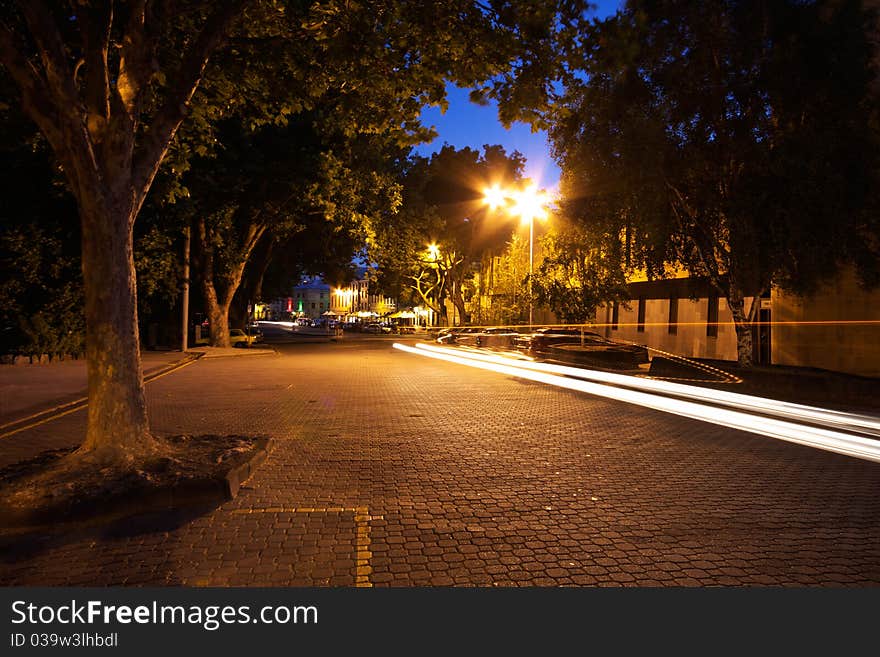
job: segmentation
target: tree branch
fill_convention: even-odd
[[[16,46],[16,37],[12,30],[4,24],[0,24],[0,60],[21,93],[22,106],[24,111],[36,124],[45,136],[69,177],[74,193],[78,194],[86,182],[80,179],[82,174],[75,165],[75,156],[71,151],[71,146],[65,136],[65,129],[58,121],[64,116],[58,106],[59,99],[52,92],[43,76]]]
[[[24,17],[35,43],[42,62],[46,81],[50,92],[65,104],[75,107],[79,104],[79,96],[73,78],[64,43],[51,14],[42,0],[18,0],[17,4]]]
[[[110,116],[110,89],[108,65],[108,54],[111,28],[113,16],[113,2],[100,4],[98,9],[91,10],[81,7],[77,16],[78,22],[82,23],[83,53],[85,68],[84,98],[87,116],[87,127],[93,143],[99,143],[103,140],[105,128]]]
[[[136,197],[135,210],[139,209],[162,160],[178,128],[188,111],[188,105],[200,82],[209,58],[220,43],[231,23],[249,0],[235,0],[221,4],[207,20],[200,34],[184,57],[177,80],[152,124],[141,150],[136,157],[133,166],[133,180]]]
[[[146,0],[137,0],[131,3],[128,20],[123,37],[117,81],[115,88],[121,106],[134,125],[139,117],[141,100],[150,75],[149,63],[152,58],[152,43],[149,48],[145,35]]]

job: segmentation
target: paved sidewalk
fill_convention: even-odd
[[[45,409],[71,402],[86,396],[87,392],[86,363],[85,359],[69,360],[39,364],[0,365],[0,424],[5,424]],[[144,374],[149,375],[187,357],[179,351],[144,351],[142,355]]]
[[[87,395],[86,361],[82,359],[74,360],[69,359],[41,364],[0,365],[0,425],[8,424],[34,413],[82,399]],[[194,357],[235,357],[275,354],[273,349],[266,347],[247,349],[199,347],[184,353],[177,351],[143,351],[141,355],[144,376],[148,377],[176,364],[186,362]]]

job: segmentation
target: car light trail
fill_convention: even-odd
[[[406,352],[530,380],[645,407],[781,440],[880,463],[880,441],[824,428],[797,424],[788,421],[752,415],[741,411],[736,411],[629,389],[614,387],[581,379],[569,378],[545,371],[537,371],[524,367],[519,363],[515,366],[446,352],[394,343],[392,347]]]
[[[826,409],[766,398],[652,379],[645,379],[598,370],[592,370],[567,366],[526,361],[511,361],[500,356],[468,350],[465,354],[459,354],[453,349],[422,343],[415,345],[422,349],[537,371],[541,371],[632,388],[649,392],[677,396],[719,405],[757,412],[783,418],[880,436],[880,418],[873,416]]]

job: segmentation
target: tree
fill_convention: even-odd
[[[542,240],[543,259],[534,275],[533,290],[537,302],[549,306],[564,323],[585,323],[594,318],[597,307],[605,303],[625,300],[627,296],[622,263],[621,244],[617,239],[604,243],[580,224],[561,223],[561,217],[554,228]]]
[[[377,225],[369,254],[378,264],[378,285],[388,293],[398,296],[404,288],[413,291],[417,300],[435,311],[443,324],[448,324],[446,300],[451,299],[463,321],[468,324],[470,313],[465,301],[465,292],[473,275],[473,267],[490,249],[501,250],[512,229],[510,218],[501,219],[487,215],[484,199],[484,189],[494,184],[510,186],[521,180],[524,160],[518,151],[508,155],[502,147],[485,145],[482,153],[469,148],[459,150],[447,145],[429,159],[416,157],[411,159],[403,175],[403,199],[400,215],[387,213]]]
[[[659,277],[669,266],[683,266],[693,276],[705,277],[728,301],[736,328],[739,362],[747,367],[752,361],[751,327],[761,295],[773,285],[807,293],[835,272],[842,261],[864,258],[866,244],[877,248],[865,211],[876,154],[865,107],[869,71],[864,16],[859,2],[765,2],[758,0],[695,3],[668,0],[629,2],[624,11],[587,32],[583,58],[575,65],[557,109],[550,137],[565,172],[562,184],[567,214],[592,230],[623,241],[623,266]]]
[[[123,461],[149,456],[160,448],[149,432],[140,360],[132,234],[135,220],[178,130],[187,115],[197,137],[189,144],[209,151],[212,126],[226,113],[248,105],[260,114],[253,121],[278,121],[311,105],[314,99],[331,92],[344,103],[364,80],[382,80],[389,94],[378,95],[374,106],[360,106],[364,115],[381,105],[407,70],[409,83],[398,88],[397,124],[420,137],[427,135],[416,120],[422,104],[442,102],[446,78],[469,84],[498,77],[514,83],[519,69],[511,63],[525,61],[551,45],[561,11],[579,10],[579,3],[549,3],[539,8],[505,4],[500,9],[461,0],[433,3],[304,3],[273,0],[181,1],[84,2],[51,6],[41,0],[5,0],[0,33],[0,62],[17,87],[23,109],[45,135],[77,203],[82,233],[89,399],[87,432],[78,457]],[[223,66],[208,70],[208,62],[236,24],[239,28],[228,41]],[[301,93],[274,98],[274,89],[282,85]],[[184,147],[170,159],[185,163],[189,151]]]
[[[219,134],[223,144],[214,157],[196,161],[184,181],[192,196],[185,202],[177,203],[178,211],[193,218],[201,282],[210,326],[210,344],[229,347],[229,310],[259,243],[265,244],[259,262],[252,264],[264,272],[274,251],[276,258],[289,256],[291,251],[279,252],[272,247],[276,243],[304,242],[304,233],[311,232],[334,238],[335,246],[322,245],[321,252],[330,266],[333,258],[326,257],[347,244],[339,255],[351,261],[357,245],[365,240],[366,216],[384,209],[395,209],[398,185],[381,169],[389,144],[375,135],[346,136],[327,127],[333,122],[325,115],[320,128],[312,114],[290,118],[284,126],[266,125],[252,132],[233,120]]]
[[[0,353],[39,356],[77,355],[83,353],[85,330],[82,308],[82,282],[78,247],[79,227],[69,219],[76,216],[76,207],[64,187],[61,175],[51,158],[48,145],[19,112],[0,101],[0,198],[0,270],[5,274],[0,289]]]
[[[528,279],[529,256],[527,239],[514,232],[502,250],[493,249],[485,254],[480,265],[480,276],[475,276],[473,293],[471,297],[471,314],[477,324],[505,324],[512,325],[526,323],[528,319],[529,298]]]
[[[153,3],[137,2],[115,7],[112,2],[78,6],[69,14],[38,1],[18,1],[0,27],[0,61],[18,88],[25,113],[37,124],[57,157],[78,207],[82,230],[89,399],[88,424],[83,450],[101,452],[101,456],[114,460],[152,453],[156,445],[149,432],[139,353],[132,232],[135,219],[176,130],[184,118],[208,60],[244,2],[223,3],[202,20],[190,19],[188,42],[178,41],[178,67],[166,61],[159,65],[166,83],[160,92],[154,84],[160,39],[166,38],[170,16],[154,12]],[[150,118],[148,132],[143,129],[148,105],[157,108]]]

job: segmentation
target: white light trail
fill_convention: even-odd
[[[844,412],[749,395],[651,379],[638,378],[633,376],[546,363],[513,361],[500,356],[470,351],[464,357],[504,364],[537,371],[542,371],[638,389],[656,393],[680,396],[744,410],[749,410],[794,420],[803,421],[880,436],[880,418],[868,415]],[[419,342],[418,348],[456,355],[455,351]]]
[[[393,347],[406,352],[487,370],[633,404],[785,441],[868,460],[880,462],[880,441],[825,428],[803,425],[783,420],[751,415],[747,413],[629,389],[612,387],[578,378],[568,378],[549,371],[537,371],[528,363],[516,360],[515,364],[498,362],[496,357],[487,356],[475,359],[475,354],[457,355],[454,350],[425,345],[414,347],[394,342]]]

